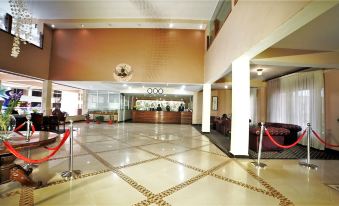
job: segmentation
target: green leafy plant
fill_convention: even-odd
[[[104,116],[96,116],[96,118],[95,118],[97,122],[103,122],[104,120]]]

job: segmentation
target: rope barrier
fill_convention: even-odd
[[[21,125],[14,129],[14,132],[18,132],[27,122],[25,120],[25,122],[21,124]]]
[[[339,147],[339,145],[335,145],[327,143],[325,143],[327,142],[322,139],[321,138],[319,134],[312,129],[312,132],[319,141],[326,146],[333,147]]]
[[[272,137],[267,129],[268,128],[265,128],[265,132],[266,134],[272,142],[274,144],[279,147],[286,149],[290,148],[294,146],[300,142],[305,135],[306,134],[306,130],[304,130],[304,131],[293,144],[289,145],[282,145],[275,141],[273,137]]]
[[[21,136],[26,136],[24,135],[19,131],[27,122],[26,120],[24,123],[23,123],[19,126],[13,130],[13,131]],[[32,129],[32,132],[31,137],[33,135],[36,130],[34,125],[31,121],[30,125]]]
[[[70,134],[70,130],[66,130],[64,134],[64,136],[62,140],[61,139],[60,144],[64,144],[68,138],[68,137]],[[57,150],[58,148],[58,146],[54,147],[49,147],[45,146],[44,148],[48,150]]]
[[[3,143],[8,150],[14,155],[18,158],[21,159],[26,162],[31,163],[40,163],[44,162],[48,160],[58,152],[58,151],[64,143],[66,140],[70,135],[70,131],[68,129],[65,133],[63,138],[59,145],[56,148],[55,147],[53,152],[47,156],[43,158],[36,160],[31,159],[27,158],[14,149],[12,145],[7,141],[4,141]]]

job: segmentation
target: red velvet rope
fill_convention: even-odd
[[[24,136],[19,130],[28,122],[25,122],[19,126],[18,127],[14,129],[14,133],[15,132],[20,135],[23,136]],[[32,129],[32,134],[30,135],[33,135],[35,131],[36,131],[34,126],[32,122],[31,123],[30,125]]]
[[[21,125],[14,129],[14,132],[18,132],[26,123],[27,122],[22,123]]]
[[[33,135],[35,131],[36,131],[33,123],[31,123],[32,135]]]
[[[276,142],[272,136],[271,136],[269,132],[265,127],[265,132],[266,134],[272,142],[274,144],[279,147],[286,149],[290,148],[294,146],[299,143],[306,133],[306,131],[305,129],[301,136],[299,136],[297,140],[293,144],[289,145],[282,145]]]
[[[4,141],[3,143],[10,152],[18,158],[23,160],[24,161],[28,163],[40,163],[44,162],[48,160],[53,156],[56,154],[56,153],[61,147],[65,141],[61,142],[60,143],[57,147],[52,153],[45,157],[41,159],[36,160],[30,159],[27,158],[14,149],[11,144],[7,141]],[[64,138],[68,139],[70,132],[68,131],[67,133],[65,132]]]
[[[335,145],[327,143],[322,139],[321,138],[319,134],[313,130],[312,131],[312,132],[320,142],[326,146],[335,147],[339,147],[339,145]]]
[[[65,131],[63,139],[60,141],[60,145],[61,143],[63,145],[68,138],[69,134],[70,134],[70,130],[69,129]],[[48,150],[57,150],[59,146],[58,144],[58,146],[50,148],[50,147],[45,146],[44,148]]]

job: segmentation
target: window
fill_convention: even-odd
[[[42,90],[32,90],[32,96],[41,97],[42,95]]]

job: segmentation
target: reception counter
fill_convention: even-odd
[[[132,113],[132,121],[138,123],[160,123],[179,124],[192,124],[192,112],[178,112],[158,111],[139,111],[133,110]]]

